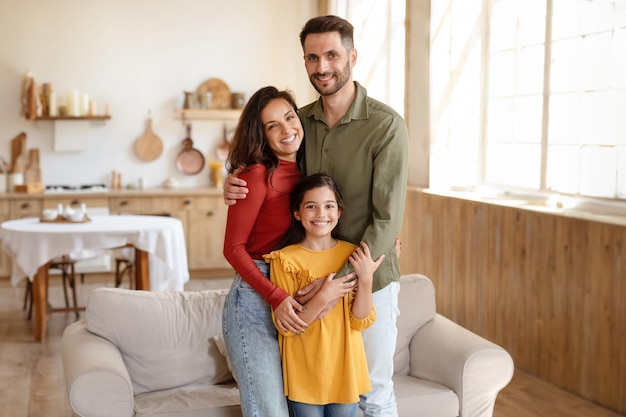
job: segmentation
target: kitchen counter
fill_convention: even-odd
[[[128,189],[88,192],[90,191],[82,192],[75,191],[59,192],[30,193],[16,192],[0,193],[0,200],[24,200],[31,199],[35,200],[44,199],[75,198],[80,199],[80,198],[117,197],[162,197],[201,196],[222,196],[223,188],[207,187],[200,188],[172,188]]]

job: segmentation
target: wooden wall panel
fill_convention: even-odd
[[[626,227],[433,194],[410,188],[408,193],[402,234],[403,250],[400,262],[402,273],[423,273],[432,279],[436,288],[438,311],[458,323],[506,348],[514,358],[516,367],[540,377],[549,382],[626,415],[626,264]]]

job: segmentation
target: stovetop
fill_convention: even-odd
[[[65,184],[57,185],[46,185],[45,188],[44,193],[88,193],[107,192],[109,191],[108,187],[104,184],[98,183],[100,184],[89,184],[69,185]]]

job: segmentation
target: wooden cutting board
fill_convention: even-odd
[[[140,159],[144,161],[152,161],[158,158],[161,154],[163,150],[163,145],[162,140],[152,131],[152,121],[149,117],[146,122],[146,130],[144,134],[138,138],[135,144],[135,152]]]
[[[25,163],[24,159],[26,158],[26,135],[23,131],[11,141],[11,172],[23,172]]]

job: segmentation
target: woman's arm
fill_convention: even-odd
[[[246,248],[247,242],[256,222],[262,205],[266,197],[265,174],[265,168],[259,165],[254,165],[250,170],[240,174],[249,183],[254,185],[254,192],[250,193],[246,199],[241,201],[236,205],[229,207],[228,212],[223,253],[226,259],[240,276],[269,303],[276,307],[290,295],[276,286],[261,273]]]

